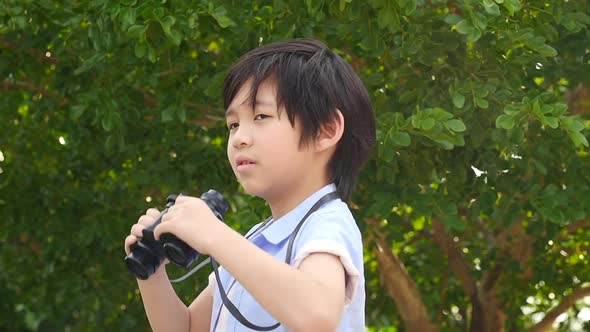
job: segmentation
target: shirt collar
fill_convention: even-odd
[[[307,198],[296,207],[282,217],[277,220],[273,220],[269,226],[260,233],[266,238],[264,239],[276,245],[282,241],[290,235],[301,220],[317,201],[326,194],[336,191],[336,186],[332,183],[325,186]]]

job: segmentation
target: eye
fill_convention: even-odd
[[[270,116],[263,114],[259,114],[255,116],[254,119],[255,120],[261,120],[265,118],[269,118]]]
[[[236,128],[240,125],[236,122],[232,122],[234,123],[229,123],[227,127],[228,127],[229,130],[237,129]]]

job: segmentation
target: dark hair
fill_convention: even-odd
[[[374,112],[366,89],[352,67],[339,56],[334,53],[323,43],[313,39],[296,39],[278,42],[259,47],[243,55],[231,68],[224,81],[223,90],[224,106],[226,110],[240,89],[247,81],[252,80],[249,101],[253,108],[260,83],[271,78],[277,86],[277,107],[284,107],[293,126],[296,116],[301,120],[302,126],[301,144],[306,144],[318,136],[321,126],[336,119],[338,108],[344,117],[344,133],[329,164],[330,177],[337,187],[338,193],[343,201],[349,201],[361,166],[368,157],[371,148],[375,141],[375,125]]]

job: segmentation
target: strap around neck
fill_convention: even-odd
[[[218,271],[218,263],[211,257],[211,263],[213,266],[214,272],[221,298],[223,303],[231,314],[235,318],[243,325],[251,329],[259,331],[268,331],[273,330],[280,326],[280,322],[270,326],[260,326],[253,323],[244,317],[228,297],[221,282]],[[292,249],[296,236],[308,217],[326,203],[339,197],[336,192],[330,192],[319,199],[304,216],[293,231],[290,236],[285,259],[285,263],[290,264],[291,263]],[[269,218],[251,234],[256,234],[258,230],[265,226],[271,218]]]

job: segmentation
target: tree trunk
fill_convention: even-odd
[[[381,237],[377,236],[375,240],[375,247],[373,250],[378,261],[381,278],[394,301],[401,316],[407,331],[414,332],[438,332],[439,328],[431,322],[427,309],[422,299],[416,284],[407,272],[404,265],[391,249],[391,246]]]
[[[502,310],[496,294],[495,287],[487,290],[482,287],[477,287],[477,294],[471,298],[471,301],[473,306],[470,329],[470,332],[501,332],[505,331],[505,315]]]

